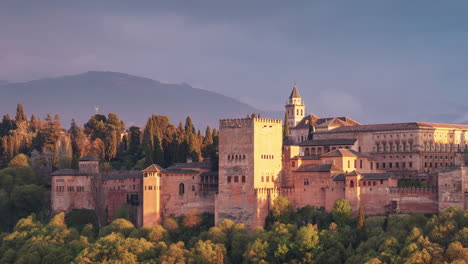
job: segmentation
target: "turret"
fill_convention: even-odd
[[[297,87],[296,83],[295,83],[287,104],[285,107],[286,109],[287,120],[289,124],[290,127],[293,128],[304,118],[305,114],[305,106],[303,103],[302,98]]]
[[[99,158],[93,154],[89,154],[79,159],[79,171],[80,173],[93,174],[99,174]]]

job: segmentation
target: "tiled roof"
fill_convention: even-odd
[[[340,170],[332,164],[323,164],[319,165],[313,164],[307,164],[309,165],[304,165],[300,167],[295,171],[300,172],[327,172]]]
[[[199,175],[203,176],[218,176],[218,171],[212,171],[208,172],[204,172]]]
[[[142,172],[138,170],[120,170],[116,171],[113,171],[101,173],[101,177],[105,180],[110,179],[119,179],[138,178],[142,178],[143,176]]]
[[[173,165],[167,168],[168,169],[182,169],[199,168],[204,168],[208,169],[212,168],[212,164],[209,162],[193,162],[189,163],[176,163]]]
[[[314,156],[296,156],[291,159],[294,160],[299,160],[297,159],[306,160],[320,160],[320,156],[316,156],[318,155]]]
[[[401,130],[413,130],[423,128],[438,128],[461,129],[468,129],[468,125],[448,124],[435,123],[415,122],[410,122],[408,123],[396,123],[380,124],[376,124],[353,126],[346,126],[337,128],[327,131],[321,131],[315,133],[344,133],[361,132],[378,131]]]
[[[199,172],[195,170],[187,169],[168,169],[170,168],[164,170],[165,175],[166,174],[198,174]]]
[[[73,169],[61,169],[56,171],[51,174],[53,176],[84,176],[88,174],[81,173],[77,170]]]
[[[153,164],[151,165],[142,171],[143,172],[159,172],[164,171],[164,169],[158,165],[157,164]]]
[[[354,157],[369,158],[368,156],[350,149],[338,149],[324,154],[323,153],[322,157]]]
[[[348,117],[332,117],[320,118],[315,115],[311,114],[306,116],[292,129],[308,129],[310,125],[311,124],[316,127],[333,121],[335,120],[339,120],[343,126],[353,126],[360,125],[359,123],[355,121]]]
[[[392,178],[392,174],[386,173],[363,173],[360,175],[362,175],[364,179],[387,179]]]
[[[297,145],[304,146],[319,146],[338,145],[354,145],[357,140],[358,139],[316,139],[312,140],[309,140],[301,142]]]
[[[296,84],[295,83],[293,89],[289,98],[301,98],[301,96],[297,88]]]
[[[334,181],[344,181],[345,179],[345,174],[342,173],[342,174],[335,175],[333,178]]]
[[[373,180],[387,179],[392,178],[392,175],[388,173],[361,173],[359,174],[363,176],[363,179],[368,179],[370,180],[375,179]],[[338,181],[344,181],[346,176],[356,176],[358,173],[354,171],[353,172],[345,174],[344,173],[340,174],[337,175],[333,177],[333,180]]]
[[[79,159],[79,161],[99,161],[99,158],[95,155],[90,153]]]

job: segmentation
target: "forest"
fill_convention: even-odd
[[[218,131],[207,126],[204,133],[195,128],[189,116],[184,124],[180,123],[176,126],[172,125],[166,116],[153,115],[149,117],[147,123],[142,128],[134,126],[126,128],[124,123],[114,112],[107,115],[97,114],[93,116],[82,126],[72,120],[68,129],[64,127],[59,115],[47,115],[43,120],[33,114],[28,118],[22,105],[18,104],[15,117],[11,118],[7,113],[0,122],[0,214],[5,217],[0,218],[0,231],[11,231],[18,220],[32,213],[36,214],[37,219],[44,220],[51,216],[50,207],[50,175],[54,170],[70,168],[77,169],[79,159],[90,152],[98,155],[101,160],[101,170],[135,169],[141,170],[154,163],[163,167],[167,167],[177,162],[185,162],[188,156],[194,161],[205,159],[210,159],[215,170],[217,166],[216,150],[218,143]]]
[[[11,232],[0,234],[0,263],[175,263],[298,263],[363,263],[367,264],[388,263],[437,264],[441,263],[462,264],[468,262],[468,212],[455,208],[450,208],[439,215],[412,214],[376,216],[365,218],[361,209],[358,218],[352,218],[349,203],[345,200],[337,201],[331,213],[326,213],[321,209],[310,207],[294,209],[286,198],[278,197],[275,201],[265,226],[247,230],[244,225],[225,220],[217,226],[213,226],[213,216],[192,211],[179,218],[166,218],[160,226],[136,228],[131,222],[122,218],[117,218],[100,230],[96,230],[95,218],[92,213],[81,210],[73,211],[66,215],[60,212],[47,222],[39,221],[34,214],[19,220]]]

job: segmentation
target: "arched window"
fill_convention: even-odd
[[[350,182],[350,187],[353,188],[354,188],[354,182],[352,179]]]
[[[304,155],[306,156],[310,156],[310,152],[309,148],[306,148],[305,151]]]
[[[185,184],[181,183],[179,185],[179,194],[182,195],[183,195],[185,191],[184,189],[184,185]]]

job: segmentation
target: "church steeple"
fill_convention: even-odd
[[[286,106],[286,113],[288,122],[290,127],[294,128],[304,117],[305,115],[305,106],[303,103],[302,98],[297,87],[297,85],[295,81],[294,84],[292,91],[290,95],[288,104]]]
[[[294,84],[293,89],[289,98],[289,99],[296,98],[301,98],[301,96],[297,87],[296,82],[294,82]]]

